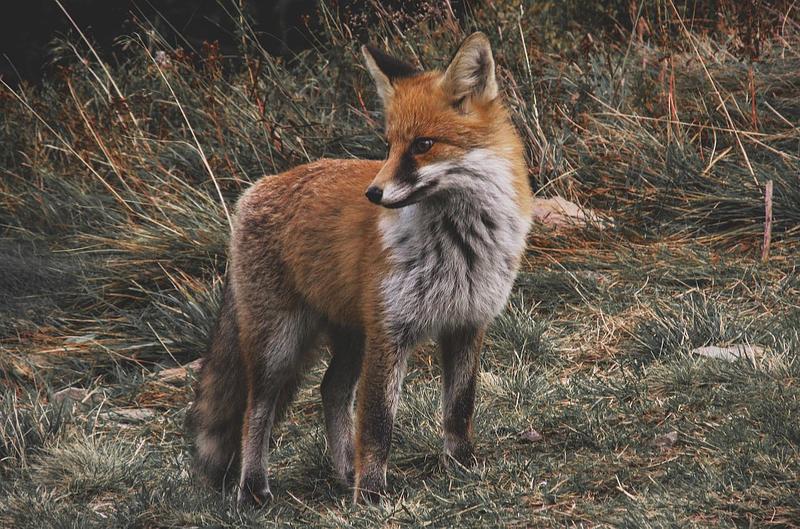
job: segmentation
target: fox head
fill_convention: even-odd
[[[494,61],[489,40],[483,33],[477,32],[468,37],[461,45],[445,71],[421,71],[371,46],[364,46],[362,50],[367,68],[376,83],[378,93],[383,103],[389,149],[386,161],[366,191],[367,199],[388,208],[401,208],[435,195],[476,185],[470,174],[493,172],[486,164],[504,165],[507,173],[527,175],[521,142],[499,97]]]

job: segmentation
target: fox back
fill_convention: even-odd
[[[192,416],[196,431],[196,461],[206,474],[219,476],[239,467],[239,501],[261,503],[270,496],[264,451],[274,422],[288,404],[307,365],[314,360],[319,338],[327,336],[333,355],[321,386],[328,441],[336,475],[354,487],[356,499],[376,500],[384,490],[392,424],[409,353],[424,339],[438,339],[442,354],[445,452],[461,462],[472,461],[471,425],[479,351],[484,330],[505,305],[517,272],[530,222],[532,200],[521,141],[499,96],[488,38],[477,32],[464,42],[445,71],[422,72],[372,47],[363,48],[366,66],[374,80],[384,108],[388,154],[385,161],[323,160],[258,180],[238,201],[231,243],[231,263],[221,321],[204,366]],[[241,396],[231,397],[231,387],[241,387]],[[215,398],[238,404],[231,410]],[[355,418],[352,410],[358,387]]]

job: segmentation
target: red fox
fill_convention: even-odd
[[[445,71],[421,71],[368,45],[361,50],[384,107],[389,152],[385,161],[323,159],[258,181],[243,194],[237,204],[230,248],[230,261],[221,313],[206,355],[190,417],[195,434],[195,462],[206,475],[218,482],[239,469],[238,502],[264,504],[271,496],[266,470],[268,442],[273,426],[289,404],[304,372],[314,358],[320,336],[327,336],[332,356],[321,386],[327,440],[337,477],[354,489],[354,501],[378,501],[384,493],[393,424],[408,357],[417,344],[433,337],[440,345],[443,374],[443,424],[445,453],[465,465],[473,462],[472,422],[480,351],[485,328],[504,308],[518,269],[530,224],[532,201],[522,143],[499,96],[490,42],[483,33],[475,33],[464,41]]]

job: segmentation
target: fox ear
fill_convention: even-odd
[[[443,77],[444,87],[452,96],[455,100],[460,102],[466,98],[472,98],[482,101],[490,101],[497,97],[498,89],[495,74],[495,66],[490,43],[486,35],[481,32],[475,32],[462,43],[449,65]]]
[[[410,65],[396,58],[384,53],[375,47],[370,45],[366,45],[361,48],[367,68],[376,83],[378,93],[385,106],[394,92],[393,82],[400,78],[412,76],[419,73],[417,69]]]

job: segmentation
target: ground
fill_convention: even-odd
[[[352,505],[350,492],[335,481],[325,441],[318,384],[329,356],[324,351],[275,437],[269,468],[275,500],[262,510],[236,509],[233,493],[210,489],[192,475],[185,419],[197,363],[217,307],[227,239],[226,215],[237,195],[254,179],[321,156],[381,157],[380,109],[347,26],[326,13],[326,46],[288,62],[260,53],[243,29],[242,57],[219,57],[212,47],[196,53],[130,37],[128,62],[103,69],[81,38],[53,44],[74,61],[61,77],[41,87],[0,91],[3,176],[0,182],[0,514],[2,527],[222,527],[251,526],[614,527],[800,526],[800,276],[796,270],[800,240],[800,59],[796,15],[784,11],[774,32],[764,34],[757,57],[736,55],[737,32],[699,31],[673,3],[654,2],[670,16],[663,40],[649,11],[640,13],[648,30],[601,38],[574,29],[573,46],[547,41],[548,29],[505,2],[458,24],[446,12],[430,14],[440,25],[380,18],[371,38],[424,65],[442,65],[464,34],[481,27],[494,43],[500,81],[530,155],[531,181],[540,198],[562,196],[595,212],[586,223],[556,227],[536,221],[512,299],[487,336],[482,362],[475,428],[478,467],[464,468],[442,457],[439,399],[440,371],[432,345],[413,356],[396,423],[386,501],[374,507]],[[701,355],[703,346],[747,346],[740,358]]]

